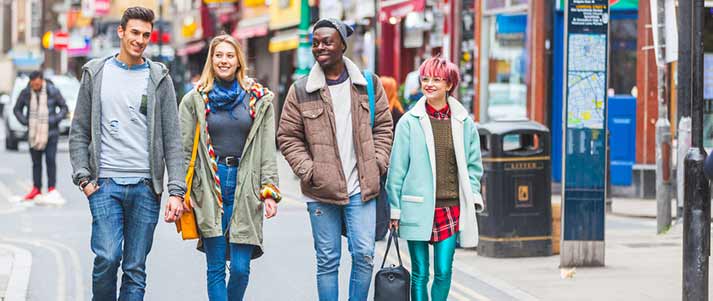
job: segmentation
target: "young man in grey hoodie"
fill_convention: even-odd
[[[80,187],[88,199],[92,218],[91,248],[95,255],[93,271],[93,300],[116,300],[117,272],[120,264],[123,272],[119,300],[143,300],[146,283],[145,262],[152,245],[155,226],[158,221],[163,183],[164,169],[168,170],[168,199],[164,220],[172,223],[180,217],[184,209],[183,198],[186,188],[184,180],[185,174],[175,92],[166,66],[146,59],[143,55],[153,29],[154,12],[142,7],[131,7],[124,12],[117,33],[122,43],[118,55],[90,61],[82,69],[82,80],[69,138],[70,156],[73,169],[73,182]]]

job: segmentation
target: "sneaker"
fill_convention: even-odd
[[[38,200],[35,202],[39,205],[47,205],[60,206],[65,204],[66,203],[65,199],[61,196],[57,190],[53,189],[52,189]]]
[[[34,187],[33,188],[27,195],[26,194],[23,198],[24,201],[30,201],[34,200],[37,196],[41,194],[40,188]]]

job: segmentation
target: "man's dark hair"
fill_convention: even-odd
[[[125,10],[120,21],[120,25],[125,31],[128,21],[132,19],[136,19],[150,23],[153,28],[153,24],[155,16],[153,11],[148,8],[136,6],[137,7],[130,7]]]
[[[34,80],[38,78],[43,79],[44,77],[41,71],[32,71],[29,75],[29,79],[32,80]]]

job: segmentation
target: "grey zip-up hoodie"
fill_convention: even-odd
[[[148,106],[147,111],[149,159],[153,186],[153,190],[158,194],[163,193],[163,184],[164,170],[167,169],[169,180],[167,185],[169,194],[183,196],[186,190],[180,129],[175,92],[174,87],[167,68],[162,64],[145,59],[149,65],[150,73],[148,87]],[[82,69],[82,78],[69,136],[69,147],[71,163],[73,168],[72,180],[76,186],[84,179],[95,181],[98,175],[99,157],[101,153],[101,89],[103,68],[107,60],[113,57],[94,59],[85,64]],[[132,83],[114,83],[118,85],[129,85]]]

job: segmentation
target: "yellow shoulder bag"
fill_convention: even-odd
[[[199,234],[195,215],[190,203],[192,184],[195,168],[195,164],[199,140],[200,126],[197,122],[196,126],[193,145],[192,153],[185,180],[187,186],[187,190],[184,199],[184,201],[189,210],[183,213],[180,219],[176,223],[176,228],[178,233],[181,233],[183,240],[199,239]]]

